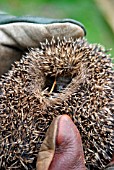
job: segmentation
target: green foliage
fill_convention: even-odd
[[[108,49],[112,48],[112,49],[111,53],[114,58],[114,35],[111,30],[110,28],[104,19],[93,0],[32,0],[34,1],[26,0],[0,0],[0,10],[6,11],[7,12],[13,15],[34,15],[46,17],[57,18],[71,18],[77,20],[81,22],[85,25],[87,32],[87,36],[86,36],[89,42],[94,43],[99,43],[103,45]]]

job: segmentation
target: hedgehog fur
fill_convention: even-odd
[[[93,44],[89,44],[85,38],[80,38],[75,40],[71,38],[67,40],[65,38],[62,40],[52,38],[51,42],[46,41],[45,43],[41,43],[41,48],[32,48],[19,62],[15,62],[10,71],[1,78],[0,83],[0,113],[1,117],[0,134],[0,155],[1,169],[27,169],[25,170],[35,169],[35,166],[38,152],[47,130],[54,117],[61,114],[68,114],[72,119],[78,128],[81,134],[87,169],[103,169],[110,161],[114,152],[114,72],[110,56],[102,45]]]

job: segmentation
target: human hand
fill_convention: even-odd
[[[83,151],[81,138],[79,132],[77,128],[72,121],[69,116],[65,115],[63,115],[56,118],[55,118],[50,126],[46,135],[46,137],[42,145],[41,146],[40,151],[38,155],[37,163],[36,168],[38,170],[84,170],[86,169],[84,159],[84,155]]]
[[[86,33],[84,26],[80,23],[74,20],[68,19],[56,19],[42,18],[29,16],[21,17],[10,16],[6,14],[0,14],[0,75],[6,72],[10,67],[13,62],[20,59],[25,52],[26,52],[29,47],[39,47],[41,42],[45,41],[45,39],[51,40],[54,35],[55,39],[59,36],[60,39],[64,37],[68,38],[71,37],[76,38],[83,37]]]
[[[85,164],[84,155],[81,138],[80,134],[76,126],[72,121],[68,115],[61,115],[63,116],[58,116],[58,117],[54,119],[47,132],[46,137],[44,141],[41,146],[40,151],[38,155],[37,163],[36,166],[36,170],[86,170]],[[113,157],[111,162],[110,163],[104,170],[114,170],[114,157]]]

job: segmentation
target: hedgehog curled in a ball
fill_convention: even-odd
[[[89,169],[103,169],[111,160],[114,150],[114,72],[110,57],[102,46],[95,44],[89,44],[83,37],[75,40],[71,38],[66,41],[65,37],[62,41],[58,38],[55,42],[54,37],[50,42],[46,40],[46,43],[42,43],[40,48],[34,48],[18,62],[15,62],[10,71],[1,78],[0,83],[0,112],[1,116],[0,135],[0,160],[1,164],[0,169],[35,169],[35,166],[38,152],[47,130],[54,117],[61,114],[68,114],[79,129],[81,135],[85,157],[86,165]]]

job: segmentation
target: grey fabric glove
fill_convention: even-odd
[[[14,61],[19,60],[23,53],[30,47],[37,47],[41,44],[39,43],[42,42],[46,39],[50,40],[54,35],[55,39],[59,36],[61,38],[65,37],[67,38],[71,37],[75,38],[82,37],[86,35],[86,32],[84,27],[81,23],[74,20],[68,19],[55,19],[43,18],[27,16],[25,17],[20,17],[10,16],[6,14],[0,14],[0,75],[4,73],[9,69],[10,69],[11,65]]]

